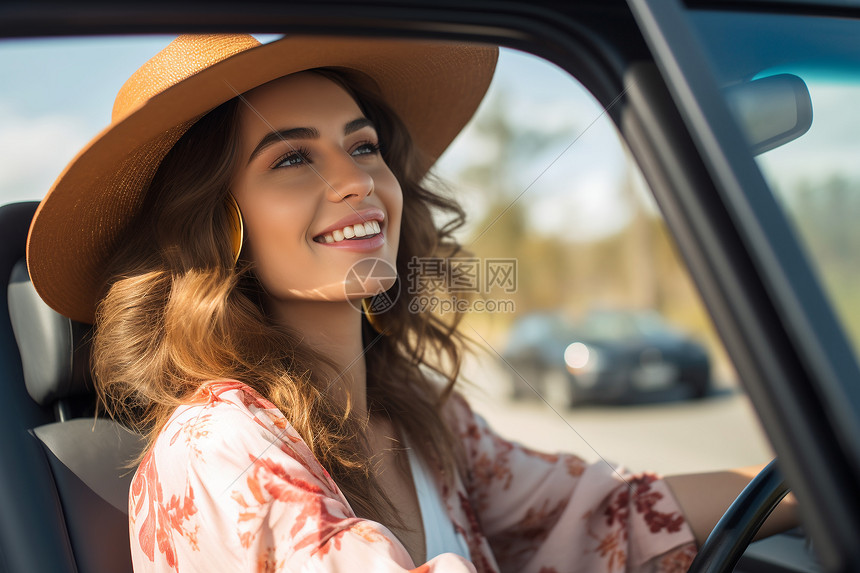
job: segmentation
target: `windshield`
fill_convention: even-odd
[[[860,266],[857,261],[860,245],[860,111],[857,104],[860,93],[860,23],[851,19],[815,18],[785,15],[708,12],[691,12],[692,20],[705,44],[721,85],[727,90],[740,83],[781,74],[796,76],[806,84],[812,105],[812,122],[807,132],[798,138],[756,156],[759,168],[790,220],[856,352],[860,344]]]

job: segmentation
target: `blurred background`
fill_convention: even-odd
[[[431,184],[443,186],[463,204],[469,219],[457,235],[478,265],[473,296],[488,303],[467,313],[461,328],[477,343],[463,370],[464,392],[500,434],[539,449],[572,451],[587,458],[666,473],[700,471],[766,462],[772,452],[647,188],[606,113],[580,84],[554,65],[524,53],[503,49],[494,81],[477,115],[437,163]],[[126,77],[173,38],[165,35],[121,38],[14,40],[0,41],[0,158],[0,204],[41,198],[69,160],[108,123],[113,99]],[[856,193],[843,192],[854,180],[828,178],[826,195],[808,193],[805,180],[787,182],[798,208],[815,211],[820,201],[845,201],[846,220],[860,211]],[[853,248],[843,240],[846,227],[812,217],[807,230],[827,249]],[[493,283],[487,262],[514,262],[514,283]],[[853,275],[833,278],[855,301]]]
[[[554,65],[527,54],[503,49],[494,83],[476,117],[441,159],[436,169],[466,206],[470,219],[460,234],[463,244],[478,260],[516,259],[516,290],[512,294],[494,285],[476,296],[488,301],[513,300],[516,312],[470,312],[462,328],[481,347],[466,365],[467,392],[474,406],[501,434],[539,449],[573,451],[589,459],[620,463],[633,470],[653,470],[665,473],[701,471],[760,463],[771,457],[770,447],[643,179],[606,112],[580,84]]]

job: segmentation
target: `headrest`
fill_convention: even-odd
[[[40,405],[49,406],[60,400],[94,392],[91,377],[89,363],[91,326],[75,322],[59,314],[44,303],[30,281],[25,260],[21,259],[13,268],[8,285],[8,301],[10,317],[22,362],[26,386],[31,397]]]

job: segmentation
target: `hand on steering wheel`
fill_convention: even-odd
[[[730,573],[765,520],[789,491],[774,459],[748,484],[720,519],[700,549],[687,573]]]

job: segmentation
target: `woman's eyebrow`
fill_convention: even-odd
[[[248,164],[258,155],[271,145],[285,140],[294,139],[316,139],[320,137],[319,132],[316,128],[310,127],[299,127],[272,131],[263,137],[249,157]],[[348,135],[367,126],[376,128],[372,121],[364,117],[360,117],[346,123],[344,127],[344,135]]]
[[[349,135],[367,126],[373,127],[375,130],[375,126],[370,119],[364,117],[360,117],[353,120],[344,125],[344,135]]]

